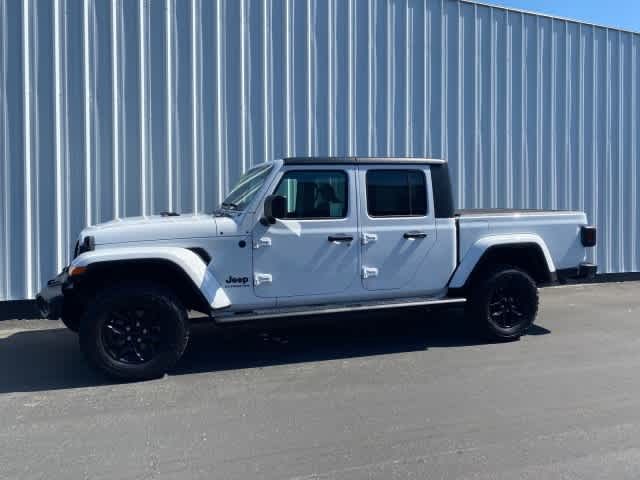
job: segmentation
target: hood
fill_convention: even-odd
[[[81,241],[87,236],[93,236],[96,245],[115,244],[134,242],[180,239],[214,237],[220,234],[227,236],[233,236],[237,229],[236,223],[233,219],[225,217],[215,217],[209,214],[189,214],[191,215],[168,216],[154,216],[132,217],[114,220],[86,228],[81,232]]]

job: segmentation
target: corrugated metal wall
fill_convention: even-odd
[[[640,35],[453,0],[95,0],[0,0],[0,300],[32,297],[41,284],[68,262],[70,247],[81,227],[116,217],[171,210],[211,211],[229,185],[244,169],[268,159],[290,155],[410,155],[443,157],[451,161],[458,204],[465,207],[584,208],[601,230],[596,259],[602,272],[638,271],[639,230],[637,185],[640,144]]]

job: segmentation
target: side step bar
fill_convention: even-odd
[[[389,309],[411,307],[464,304],[466,298],[447,298],[441,299],[411,298],[401,300],[368,302],[364,303],[343,304],[309,307],[295,307],[254,311],[250,312],[234,313],[224,313],[215,317],[214,320],[217,323],[229,323],[253,320],[302,316],[336,314],[363,311]]]

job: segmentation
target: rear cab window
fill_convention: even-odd
[[[368,215],[372,217],[422,217],[427,215],[428,209],[426,179],[424,171],[413,169],[369,169],[366,174],[366,199]]]

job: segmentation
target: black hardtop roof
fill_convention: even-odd
[[[288,165],[305,164],[422,164],[441,165],[446,163],[446,160],[433,158],[413,157],[353,157],[317,156],[315,157],[288,157],[283,159],[284,163]]]

